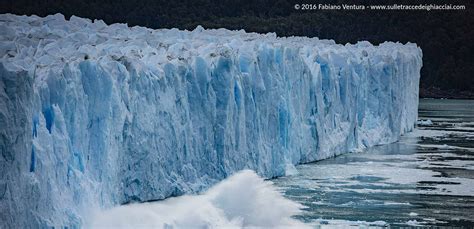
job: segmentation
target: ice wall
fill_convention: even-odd
[[[400,135],[412,129],[417,118],[419,73],[422,63],[422,52],[415,44],[385,43],[375,46],[367,42],[343,45],[328,40],[300,37],[279,38],[272,34],[259,34],[225,30],[205,30],[199,27],[192,31],[156,30],[119,24],[107,25],[103,22],[73,17],[68,21],[60,14],[43,18],[0,14],[0,161],[0,227],[21,228],[44,226],[81,226],[92,208],[106,208],[123,203],[154,200],[200,191],[239,170],[250,169],[267,178],[283,175],[289,166],[321,159],[375,145],[396,141]]]

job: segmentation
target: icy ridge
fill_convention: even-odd
[[[422,53],[416,45],[386,42],[375,47],[367,42],[343,45],[328,40],[300,37],[279,38],[274,34],[259,34],[221,29],[205,31],[201,26],[190,32],[173,29],[155,30],[118,24],[107,25],[102,21],[72,17],[69,21],[59,14],[42,18],[2,14],[0,18],[0,133],[1,164],[0,197],[0,227],[81,226],[91,208],[106,208],[123,203],[153,200],[200,191],[242,169],[250,169],[267,178],[284,175],[291,165],[323,159],[346,152],[358,151],[370,146],[398,141],[400,135],[412,130],[417,119],[418,91]]]

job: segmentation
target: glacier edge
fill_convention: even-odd
[[[72,17],[68,20],[58,13],[44,18],[2,14],[0,18],[0,26],[5,33],[0,39],[0,147],[1,151],[0,210],[0,227],[82,226],[90,208],[105,208],[130,202],[155,200],[200,191],[242,169],[251,169],[266,178],[284,175],[286,166],[318,160],[380,144],[396,142],[402,134],[412,130],[417,119],[418,89],[422,59],[421,49],[415,45],[387,42],[374,46],[367,42],[341,45],[329,40],[299,37],[280,38],[272,34],[259,34],[225,30],[205,30],[199,27],[193,31],[156,30],[119,24],[107,25],[102,21]]]

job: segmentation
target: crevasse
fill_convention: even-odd
[[[0,147],[1,151],[0,210],[0,227],[23,228],[46,226],[82,226],[91,209],[100,209],[130,202],[155,200],[200,191],[242,169],[251,169],[266,178],[284,175],[289,165],[314,161],[380,144],[397,141],[400,136],[413,128],[417,118],[419,76],[422,63],[422,51],[415,44],[385,43],[375,46],[367,42],[341,45],[329,40],[301,37],[278,37],[274,34],[259,34],[221,29],[205,30],[201,27],[188,31],[162,29],[156,30],[119,24],[106,25],[103,21],[72,17],[69,21],[59,14],[42,18],[2,14],[0,18]]]

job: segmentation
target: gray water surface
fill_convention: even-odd
[[[296,218],[317,227],[338,226],[344,227],[429,226],[450,226],[474,228],[474,100],[449,100],[421,99],[419,109],[419,120],[431,120],[433,124],[419,124],[416,130],[402,137],[399,142],[387,145],[374,147],[362,153],[352,153],[314,163],[297,166],[298,174],[279,178],[272,181],[284,192],[285,196],[304,205],[304,212]]]

